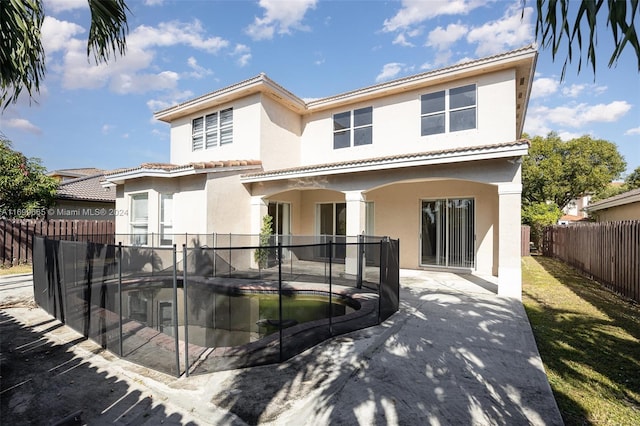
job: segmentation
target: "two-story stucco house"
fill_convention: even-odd
[[[521,157],[528,153],[528,141],[520,140],[537,57],[534,45],[516,50],[306,102],[262,74],[155,113],[155,118],[170,124],[170,164],[150,164],[106,175],[106,185],[116,185],[116,208],[130,213],[116,217],[117,232],[134,234],[159,233],[162,244],[172,244],[171,233],[259,233],[263,215],[274,215],[277,234],[310,235],[387,235],[401,240],[400,267],[405,268],[446,268],[498,276],[498,294],[521,297],[520,237]],[[353,268],[347,255],[345,269]]]

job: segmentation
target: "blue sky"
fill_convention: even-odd
[[[0,130],[24,155],[40,158],[48,170],[82,167],[115,168],[136,166],[144,162],[169,162],[169,125],[152,119],[152,112],[254,76],[263,72],[302,99],[324,97],[524,46],[534,41],[535,17],[532,7],[522,8],[521,1],[464,0],[436,1],[421,0],[371,1],[262,0],[258,1],[129,0],[128,54],[97,67],[86,58],[86,40],[90,19],[86,0],[45,0],[46,17],[42,31],[47,60],[47,74],[35,103],[24,97],[0,115]],[[615,142],[628,163],[628,172],[640,166],[640,78],[634,56],[629,48],[614,69],[607,68],[612,42],[607,28],[602,25],[598,40],[598,65],[595,76],[588,64],[577,75],[577,60],[568,67],[564,82],[559,81],[564,55],[552,63],[551,52],[541,48],[524,130],[531,135],[544,135],[553,129],[566,139],[585,134]]]

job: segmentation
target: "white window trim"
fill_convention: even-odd
[[[160,246],[166,246],[173,245],[175,232],[173,232],[174,220],[174,213],[173,209],[174,193],[159,193],[159,212],[158,231],[159,237],[158,241]],[[169,221],[163,221],[163,200],[165,196],[170,196],[172,201],[172,210],[169,214]],[[168,233],[171,237],[166,239],[171,239],[171,244],[162,244],[163,239],[165,234],[164,229],[165,226],[169,226],[172,232]]]
[[[445,101],[444,110],[423,114],[420,109],[420,133],[421,137],[427,137],[451,133],[455,133],[467,131],[473,131],[478,129],[478,85],[476,82],[440,90],[420,94],[419,103],[421,109],[423,95],[426,95],[441,92],[445,92]],[[450,109],[450,90],[472,85],[473,85],[475,86],[475,104],[472,106],[467,106]],[[475,127],[469,129],[450,131],[450,116],[452,112],[467,110],[468,109],[475,108]],[[422,118],[425,117],[433,116],[444,113],[445,123],[445,132],[426,135],[422,135]]]
[[[138,192],[129,194],[129,211],[131,212],[131,216],[129,216],[129,227],[131,236],[135,241],[135,235],[144,235],[145,242],[139,245],[143,246],[147,246],[149,242],[149,199],[150,199],[148,191]],[[147,221],[135,221],[134,218],[134,205],[133,207],[135,197],[141,195],[146,195],[147,199]],[[145,225],[147,232],[143,234],[138,234],[134,232],[134,227]]]
[[[368,106],[360,108],[355,108],[349,111],[343,111],[340,113],[334,113],[332,116],[332,126],[335,120],[335,115],[347,112],[351,113],[350,114],[350,125],[348,129],[332,130],[333,138],[332,142],[334,151],[335,150],[348,148],[352,148],[360,146],[367,146],[373,144],[373,114],[374,110],[373,106]],[[372,129],[372,135],[371,142],[367,144],[359,145],[355,145],[355,133],[356,129],[362,129],[368,127]],[[363,125],[355,126],[355,111],[358,110],[366,109],[371,108],[371,123]],[[342,147],[338,148],[335,147],[335,137],[336,133],[347,132],[345,131],[349,131],[349,146]]]
[[[191,128],[192,132],[191,137],[191,146],[192,152],[206,150],[233,143],[233,107],[222,109],[191,119]],[[207,118],[213,115],[217,115],[215,130],[207,128]],[[232,111],[230,121],[222,123],[222,112]],[[222,132],[231,129],[231,140],[223,142],[222,137]],[[202,120],[202,130],[194,133],[194,122],[197,120]],[[194,144],[194,140],[196,136],[201,137],[201,142],[197,148]],[[207,137],[209,135],[215,135],[215,140],[211,143],[208,142]]]

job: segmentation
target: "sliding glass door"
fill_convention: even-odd
[[[473,268],[475,264],[475,207],[474,200],[470,198],[462,198],[458,199],[447,199],[425,200],[421,201],[421,264],[427,266],[435,266]]]

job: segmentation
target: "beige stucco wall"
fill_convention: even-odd
[[[470,79],[459,80],[452,84],[433,86],[426,89],[410,91],[405,93],[362,103],[356,103],[338,110],[329,110],[304,116],[304,130],[301,140],[301,164],[306,165],[411,153],[510,142],[517,138],[515,124],[516,108],[515,89],[515,70],[507,70]],[[421,137],[420,96],[424,94],[450,88],[463,86],[472,83],[477,83],[477,128],[469,130]],[[333,114],[373,105],[373,144],[333,150]]]
[[[206,226],[206,233],[222,233],[245,234],[250,233],[251,227],[251,196],[248,190],[240,181],[240,175],[237,171],[233,173],[211,173],[208,175],[206,192],[199,195],[202,198],[206,198],[207,205],[206,212],[207,217]]]
[[[300,165],[300,136],[302,132],[302,119],[300,115],[291,111],[267,96],[262,96],[262,108],[260,120],[260,135],[261,145],[259,158],[262,162],[263,170],[269,170],[296,167]]]
[[[161,178],[144,178],[127,181],[124,187],[119,185],[116,197],[116,209],[129,212],[128,214],[116,217],[116,234],[131,234],[130,224],[131,202],[131,195],[147,192],[148,196],[148,233],[160,234],[160,194],[173,194],[173,234],[190,233],[207,233],[207,199],[205,195],[206,181],[205,174],[171,179]]]
[[[195,162],[223,160],[260,160],[260,120],[261,116],[260,95],[255,94],[215,108],[201,111],[197,114],[175,120],[171,124],[170,136],[171,140],[170,162],[179,165]],[[197,151],[192,151],[192,120],[197,117],[202,117],[212,112],[223,110],[233,106],[233,143]]]
[[[595,216],[599,222],[610,221],[635,220],[640,220],[640,202],[635,202],[637,203],[632,203],[592,212],[591,214]]]
[[[115,202],[84,201],[80,200],[69,200],[57,199],[54,206],[48,209],[47,218],[52,219],[79,220],[106,220],[111,221],[115,220],[116,213],[115,208]]]

